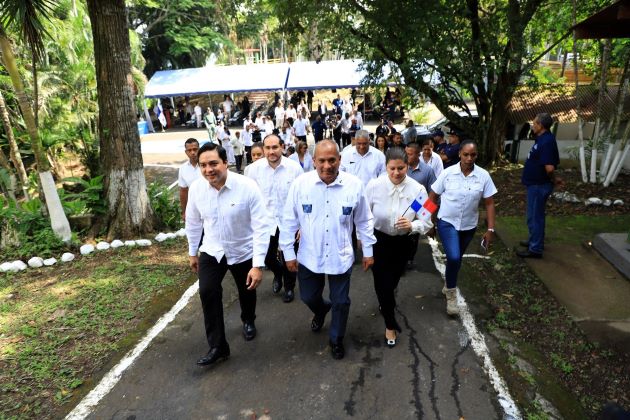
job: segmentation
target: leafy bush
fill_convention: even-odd
[[[172,230],[177,230],[183,226],[183,221],[181,217],[181,212],[179,202],[174,196],[173,191],[169,190],[167,185],[157,182],[151,182],[148,187],[148,193],[151,205],[156,217],[158,228],[168,228]]]
[[[77,215],[90,213],[96,215],[101,215],[106,213],[107,209],[105,201],[103,197],[103,176],[102,175],[86,180],[76,177],[69,177],[62,180],[65,182],[72,182],[78,185],[78,192],[68,192],[62,189],[58,190],[65,213],[69,215]]]
[[[46,258],[56,255],[61,250],[69,249],[67,245],[55,234],[50,226],[50,221],[42,214],[42,202],[37,197],[19,205],[0,196],[0,219],[2,223],[0,227],[0,236],[15,234],[18,244],[13,247],[2,249],[3,259],[18,258],[28,258],[35,256]],[[77,239],[73,237],[73,244]]]

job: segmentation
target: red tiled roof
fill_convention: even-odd
[[[549,85],[532,88],[523,85],[517,89],[508,108],[509,120],[516,124],[532,121],[537,114],[543,112],[548,112],[559,122],[576,122],[578,118],[577,111],[577,103],[575,86],[564,85]],[[580,102],[580,113],[584,121],[592,121],[596,119],[599,86],[587,85],[578,86],[577,96]],[[615,102],[619,86],[608,86],[603,98],[602,109],[602,118],[609,121],[616,111]],[[622,120],[628,119],[630,115],[630,91],[625,97]]]

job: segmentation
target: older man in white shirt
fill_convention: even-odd
[[[278,260],[278,251],[279,229],[286,200],[289,189],[294,180],[304,173],[300,164],[282,155],[282,147],[280,143],[280,138],[276,135],[269,135],[263,141],[263,148],[265,159],[261,159],[255,162],[250,166],[247,176],[256,181],[262,191],[267,210],[274,217],[275,221],[269,233],[270,241],[265,261],[266,266],[274,273],[274,279],[272,285],[272,292],[277,295],[284,285],[283,302],[288,303],[293,301],[296,278],[296,274],[287,269],[282,258]]]
[[[255,318],[256,300],[256,288],[263,279],[262,269],[269,244],[269,232],[271,224],[262,195],[256,183],[245,176],[228,171],[227,154],[224,148],[214,143],[206,143],[198,150],[199,163],[203,177],[192,184],[189,194],[189,201],[186,211],[186,232],[188,240],[190,267],[199,275],[199,291],[203,310],[206,336],[210,349],[207,354],[197,361],[197,365],[209,365],[228,357],[230,352],[225,333],[221,283],[227,271],[231,272],[238,290],[244,339],[250,341],[256,336]],[[199,243],[203,231],[204,236],[200,247]]]
[[[369,144],[369,133],[365,130],[359,130],[355,135],[354,145],[344,150],[341,157],[341,163],[340,170],[350,173],[358,177],[362,182],[365,187],[371,179],[375,179],[381,174],[385,172],[385,155],[380,151]]]
[[[354,225],[362,242],[363,260],[363,270],[373,266],[372,247],[375,242],[373,219],[361,181],[353,175],[339,171],[340,157],[337,145],[328,139],[316,144],[314,157],[316,170],[302,175],[295,180],[290,188],[285,207],[283,220],[280,230],[280,245],[285,257],[288,269],[298,273],[300,296],[314,314],[310,329],[315,332],[321,330],[327,313],[332,309],[332,318],[329,335],[332,357],[340,360],[345,354],[343,339],[345,334],[350,304],[349,285],[354,255],[351,236]],[[328,276],[331,302],[325,300],[322,295],[326,276]],[[300,230],[299,249],[297,257],[293,247],[295,235]]]

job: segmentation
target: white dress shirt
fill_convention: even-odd
[[[308,122],[304,119],[299,119],[299,118],[293,122],[293,127],[296,136],[306,136],[307,134],[307,130]]]
[[[432,168],[436,177],[438,177],[440,174],[444,169],[443,162],[439,154],[438,154],[433,151],[430,159],[428,162],[424,160],[424,158],[421,154],[421,158],[423,162],[424,162]]]
[[[250,120],[245,119],[243,125],[243,130],[241,134],[241,137],[243,141],[243,145],[249,147],[253,146],[252,135],[251,130],[247,127],[251,124],[251,120]]]
[[[350,173],[360,178],[365,187],[371,179],[377,178],[380,174],[385,172],[385,155],[373,146],[369,146],[369,148],[365,155],[361,155],[356,151],[356,147],[352,146],[343,150],[341,157],[341,163],[340,170]]]
[[[301,166],[293,160],[282,156],[280,164],[275,169],[270,166],[266,158],[260,159],[249,166],[247,176],[255,181],[258,185],[263,195],[263,199],[268,212],[275,218],[275,222],[269,231],[272,237],[276,232],[276,228],[280,226],[282,220],[282,216],[288,192],[291,185],[295,179],[304,173]]]
[[[310,171],[298,177],[290,188],[280,229],[280,246],[287,261],[296,260],[296,255],[293,246],[296,232],[300,229],[300,239],[297,261],[313,272],[335,275],[346,273],[350,268],[354,260],[352,241],[353,222],[356,227],[357,237],[362,242],[363,257],[372,257],[375,240],[373,229],[373,217],[369,208],[362,184],[358,177],[340,171],[335,181],[328,185],[323,182],[316,171]]]
[[[456,164],[443,170],[431,187],[432,191],[441,196],[440,208],[438,214],[438,218],[450,223],[459,231],[469,230],[475,228],[478,222],[478,210],[480,198],[487,198],[496,194],[497,190],[488,172],[482,168],[476,165],[467,177],[462,173],[460,164]]]
[[[303,163],[303,167],[302,167],[302,163],[300,163],[299,157],[297,152],[289,156],[289,159],[291,159],[298,163],[301,166],[304,172],[308,172],[314,170],[314,163],[312,155],[307,151],[304,156]]]
[[[398,229],[395,227],[395,223],[402,215],[412,223],[412,232],[424,234],[434,225],[429,221],[418,219],[415,211],[408,206],[418,197],[421,192],[428,195],[424,187],[408,176],[398,185],[394,185],[386,173],[370,181],[366,189],[366,194],[370,208],[374,217],[374,229],[392,236],[401,235],[405,235],[411,232]]]
[[[293,118],[295,121],[297,118],[297,113],[295,109],[296,108],[287,108],[286,112],[285,113],[285,118]]]
[[[218,191],[204,178],[195,181],[190,188],[186,214],[186,223],[185,228],[189,245],[189,256],[195,256],[200,250],[220,261],[224,255],[228,265],[238,264],[252,258],[254,267],[262,267],[268,249],[271,220],[265,207],[262,195],[256,183],[245,176],[228,171],[225,185]],[[199,248],[202,230],[204,234],[203,241]]]
[[[178,184],[180,188],[189,188],[194,181],[202,177],[199,165],[193,166],[190,161],[186,161],[178,170]]]

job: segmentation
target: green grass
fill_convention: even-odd
[[[592,240],[595,235],[599,233],[627,233],[628,226],[630,226],[630,214],[624,215],[617,215],[609,217],[596,217],[584,215],[566,216],[546,216],[546,239],[549,243],[564,244],[578,244]],[[500,230],[506,232],[510,237],[518,239],[526,239],[528,235],[527,227],[525,217],[509,216],[499,217],[497,219],[497,224]]]
[[[184,241],[152,248],[109,252],[95,256],[83,257],[73,265],[55,267],[36,272],[0,276],[0,418],[39,418],[58,417],[64,409],[60,406],[86,392],[80,386],[90,379],[93,371],[103,368],[116,354],[132,346],[148,324],[161,315],[179,296],[182,289],[189,286],[192,281],[188,267]]]

